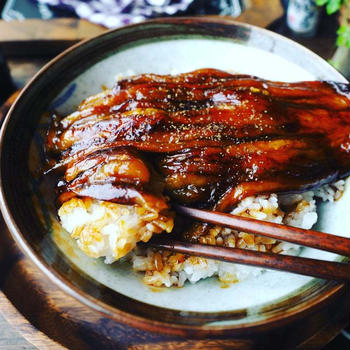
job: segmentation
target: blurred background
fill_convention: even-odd
[[[213,15],[225,16],[272,30],[293,39],[306,46],[330,62],[349,79],[350,72],[349,58],[350,36],[350,0],[344,0],[152,0],[90,0],[86,1],[74,0],[0,0],[0,70],[1,74],[0,103],[4,101],[15,88],[19,88],[45,63],[54,56],[77,41],[96,35],[107,29],[120,27],[127,24],[136,23],[152,18],[174,16]],[[7,72],[5,61],[9,67],[11,78]]]
[[[350,60],[349,56],[350,44],[350,0],[344,0],[91,0],[87,1],[69,0],[0,0],[0,106],[5,103],[0,109],[0,115],[4,114],[15,98],[17,93],[42,66],[62,51],[77,42],[101,33],[108,29],[139,22],[152,18],[175,16],[193,16],[197,15],[224,16],[243,22],[266,28],[290,38],[309,48],[328,61],[346,77],[350,79]],[[10,326],[2,315],[0,310],[0,350],[21,349],[30,350],[37,349],[27,342],[15,329]],[[350,349],[349,328],[334,333],[335,338],[323,349],[334,350]]]

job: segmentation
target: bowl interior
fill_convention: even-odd
[[[140,274],[133,272],[128,262],[118,262],[108,266],[100,259],[92,259],[84,255],[57,221],[55,204],[54,179],[49,176],[41,176],[45,160],[44,145],[50,114],[53,110],[61,115],[72,112],[84,98],[101,91],[103,86],[112,87],[117,77],[143,73],[175,74],[201,68],[216,68],[228,71],[254,75],[267,79],[283,81],[313,80],[317,79],[344,81],[341,76],[317,56],[287,40],[263,30],[245,26],[221,24],[221,31],[204,22],[198,27],[194,24],[145,24],[112,32],[88,42],[65,54],[37,77],[26,90],[12,111],[12,117],[7,122],[3,137],[2,160],[3,206],[6,205],[5,216],[13,231],[17,231],[16,237],[45,269],[49,268],[68,285],[78,288],[88,298],[93,298],[102,304],[139,316],[161,321],[215,327],[224,325],[229,327],[257,322],[281,314],[292,305],[297,306],[310,300],[323,290],[331,288],[332,283],[304,276],[274,271],[270,271],[225,288],[214,278],[203,280],[194,285],[187,284],[182,288],[156,289],[150,288],[142,283]],[[317,229],[341,235],[350,235],[350,218],[345,214],[349,201],[349,182],[347,182],[346,191],[340,200],[334,203],[323,203],[318,207],[319,219]],[[340,259],[334,254],[303,248],[301,256],[332,260]],[[247,271],[254,271],[253,267],[246,267]]]

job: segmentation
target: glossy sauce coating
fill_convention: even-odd
[[[48,149],[58,157],[60,163],[65,169],[64,179],[60,184],[61,200],[77,195],[126,203],[140,203],[145,200],[149,205],[167,206],[163,191],[176,201],[193,206],[212,208],[223,211],[229,210],[240,200],[249,195],[273,192],[296,192],[306,190],[348,175],[350,168],[350,93],[348,84],[315,81],[294,83],[273,82],[246,75],[235,75],[212,69],[204,69],[176,76],[164,76],[148,74],[133,77],[118,82],[113,90],[107,90],[82,102],[77,111],[61,120],[56,120],[48,136]]]

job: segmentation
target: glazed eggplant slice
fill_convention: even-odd
[[[47,147],[66,171],[59,187],[61,203],[75,196],[93,198],[117,203],[156,206],[160,211],[168,209],[166,194],[174,201],[195,207],[214,208],[220,211],[228,211],[239,201],[248,196],[262,193],[281,192],[301,192],[348,176],[350,168],[350,93],[349,84],[321,81],[311,81],[292,83],[274,82],[247,75],[235,75],[212,69],[203,69],[175,76],[148,74],[138,75],[118,82],[114,88],[89,98],[82,102],[77,111],[55,122],[48,135]]]

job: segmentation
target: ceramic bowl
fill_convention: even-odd
[[[139,328],[173,334],[210,336],[253,331],[269,325],[281,324],[310,311],[342,291],[343,286],[334,282],[275,271],[267,271],[258,277],[224,288],[213,278],[201,281],[195,285],[187,284],[182,288],[154,290],[141,283],[141,275],[130,270],[130,265],[123,263],[105,265],[102,261],[89,258],[78,250],[75,243],[61,227],[56,217],[54,183],[41,175],[45,156],[43,146],[48,121],[47,116],[53,109],[62,115],[73,111],[84,98],[100,91],[102,86],[112,87],[118,74],[157,73],[164,74],[185,72],[200,68],[209,67],[249,74],[280,81],[323,80],[346,81],[339,73],[318,56],[290,40],[263,29],[230,21],[204,18],[174,18],[165,20],[156,20],[111,31],[75,46],[61,54],[42,69],[25,88],[4,122],[1,135],[1,205],[4,217],[13,236],[21,248],[49,278],[65,291],[90,307],[116,320]],[[347,183],[346,193],[335,203],[322,204],[319,208],[318,230],[344,235],[350,235],[349,217],[346,213],[346,207],[349,203],[349,187]],[[311,249],[303,249],[300,255],[331,260],[340,260],[336,255]]]

